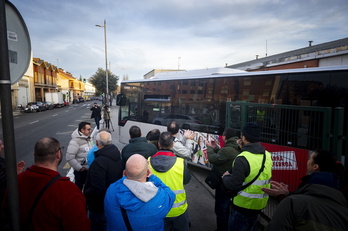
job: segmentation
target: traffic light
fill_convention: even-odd
[[[86,83],[86,78],[85,79],[84,77],[83,82]]]

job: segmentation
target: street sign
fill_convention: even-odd
[[[10,76],[11,84],[18,82],[26,72],[29,66],[31,57],[31,47],[29,34],[25,23],[19,12],[13,4],[5,0],[6,22],[7,29],[8,51],[9,56]]]

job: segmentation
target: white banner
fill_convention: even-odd
[[[272,157],[273,165],[272,170],[298,170],[298,169],[295,152],[293,151],[282,151],[280,152],[272,152]]]

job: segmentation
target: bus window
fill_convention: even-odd
[[[116,105],[119,106],[125,106],[126,104],[126,96],[123,94],[118,94],[116,100]]]

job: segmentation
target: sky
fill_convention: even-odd
[[[261,58],[308,46],[308,41],[313,41],[313,45],[348,37],[348,0],[184,0],[23,0],[9,0],[21,13],[29,32],[33,57],[42,59],[71,73],[76,77],[88,78],[95,74],[98,68],[105,68],[105,57],[104,28],[94,26],[103,24],[106,19],[107,52],[109,69],[122,80],[126,75],[131,80],[142,79],[144,75],[154,69],[180,69],[189,70],[222,67],[255,59],[257,55]]]

